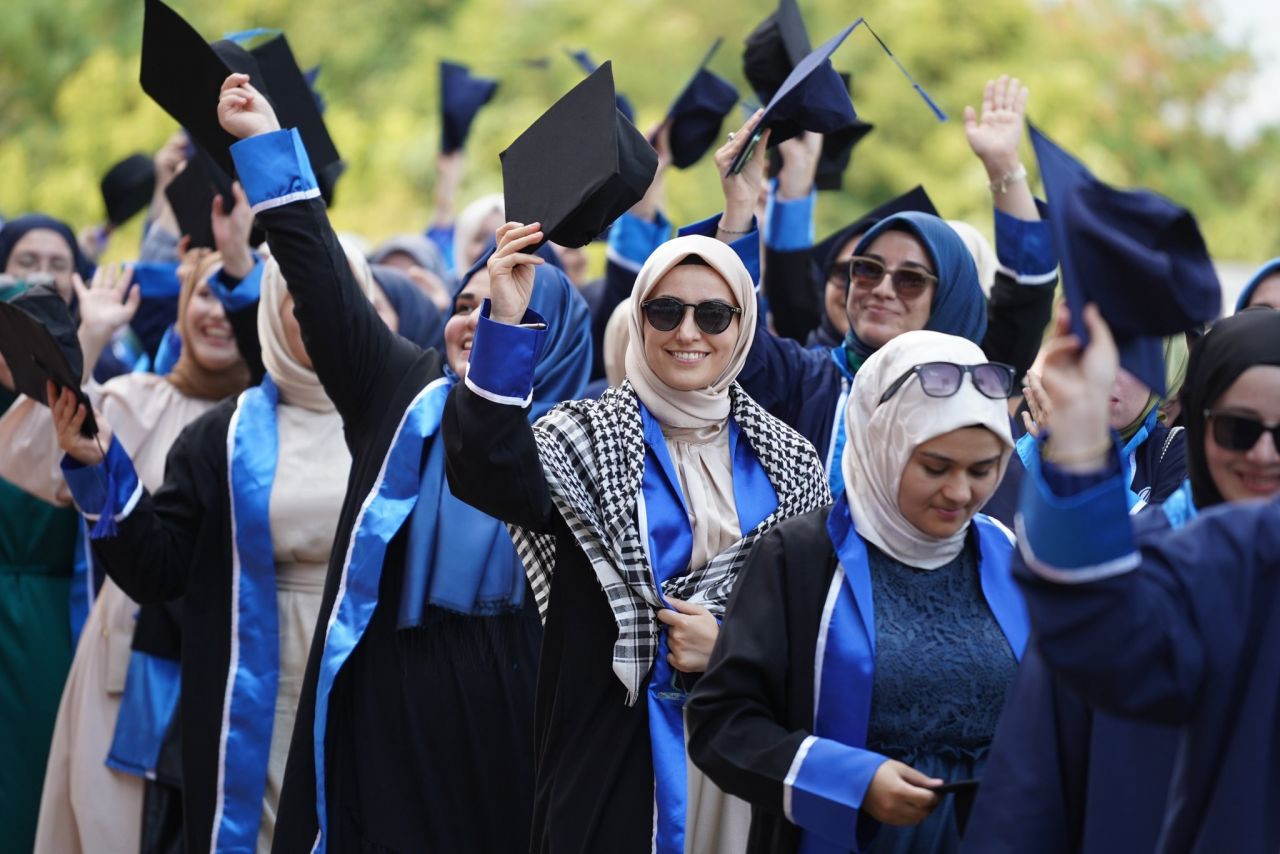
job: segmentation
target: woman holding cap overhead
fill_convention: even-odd
[[[354,282],[328,221],[297,132],[280,130],[272,109],[243,75],[232,75],[223,86],[218,115],[225,130],[242,139],[232,151],[241,180],[290,290],[294,320],[305,335],[316,376],[336,407],[353,460],[344,503],[336,522],[330,566],[299,706],[276,828],[275,850],[360,850],[511,851],[527,847],[534,756],[529,723],[540,625],[527,582],[504,526],[456,500],[444,485],[444,448],[436,436],[442,407],[471,351],[471,308],[487,294],[487,270],[481,267],[464,282],[445,332],[447,361],[389,332]],[[549,269],[538,302],[559,327],[534,370],[548,405],[584,386],[589,368],[585,308],[567,280]]]
[[[1167,724],[1138,722],[1093,709],[1064,679],[1052,675],[1034,646],[1024,659],[1000,724],[966,840],[975,852],[1022,852],[1031,838],[1043,852],[1155,851],[1163,822],[1179,739],[1178,729]],[[1134,536],[1138,543],[1157,543],[1210,508],[1224,503],[1271,497],[1280,493],[1280,447],[1258,426],[1280,422],[1280,313],[1258,309],[1241,313],[1214,324],[1192,354],[1183,391],[1190,477],[1162,507],[1147,509],[1134,519]],[[1212,576],[1215,570],[1205,566],[1201,571]]]
[[[843,488],[834,505],[781,524],[759,541],[746,565],[710,665],[689,701],[690,754],[715,782],[756,806],[749,851],[957,851],[957,800],[930,790],[981,776],[999,712],[1027,638],[1026,613],[1008,572],[1014,541],[1007,529],[978,512],[999,481],[1012,450],[1006,406],[1014,382],[1010,367],[988,362],[978,346],[956,336],[913,330],[896,337],[867,359],[843,415],[850,438],[842,453]]]
[[[1150,540],[1139,536],[1129,515],[1120,457],[1107,425],[1109,391],[1119,359],[1115,339],[1092,304],[1083,317],[1091,342],[1083,349],[1062,312],[1044,364],[1043,383],[1052,401],[1050,430],[1024,486],[1019,519],[1021,558],[1014,564],[1036,632],[1036,650],[1051,672],[1098,712],[1177,727],[1177,754],[1157,850],[1162,852],[1275,851],[1280,845],[1274,798],[1280,778],[1276,752],[1277,688],[1280,684],[1280,498],[1234,502],[1204,511],[1181,529]],[[1211,483],[1226,499],[1276,482],[1277,414],[1255,404],[1210,411],[1202,441],[1206,466],[1193,468],[1192,497],[1197,502],[1213,496],[1199,487]],[[1277,369],[1266,365],[1244,372],[1269,384]],[[1235,463],[1215,472],[1209,458],[1235,456]],[[1219,365],[1226,372],[1239,354],[1234,354]],[[1188,404],[1199,382],[1188,384]],[[1226,394],[1205,406],[1222,406]]]
[[[706,665],[726,602],[751,544],[779,521],[819,507],[830,499],[818,460],[808,442],[755,405],[734,382],[755,333],[756,304],[751,278],[732,249],[708,237],[684,237],[662,244],[641,269],[631,296],[625,382],[593,401],[566,402],[530,427],[523,410],[543,319],[527,309],[539,259],[527,252],[543,238],[539,224],[508,224],[499,231],[499,249],[490,260],[492,299],[478,322],[468,378],[446,405],[444,426],[451,485],[461,498],[510,523],[546,622],[536,715],[539,756],[533,832],[535,849],[550,851],[741,851],[748,824],[746,806],[721,794],[686,759],[682,708],[688,691]]]

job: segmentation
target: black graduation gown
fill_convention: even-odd
[[[408,526],[393,537],[385,554],[376,606],[366,632],[339,673],[331,692],[325,743],[328,851],[515,851],[526,846],[532,786],[532,693],[540,626],[531,594],[521,613],[490,617],[464,617],[429,607],[424,627],[403,631],[396,628]],[[281,204],[256,215],[295,300],[294,311],[315,370],[341,416],[354,462],[327,575],[321,613],[305,677],[277,817],[273,852],[310,852],[318,832],[313,732],[319,661],[357,514],[378,477],[404,413],[421,390],[444,371],[439,353],[423,350],[388,330],[358,287],[318,197]]]
[[[460,384],[447,401],[441,428],[446,443],[449,484],[455,495],[486,513],[528,529],[556,536],[556,555],[540,660],[535,708],[536,775],[531,852],[650,852],[653,831],[654,777],[648,721],[648,705],[642,698],[628,707],[625,688],[612,671],[612,648],[618,634],[615,621],[595,574],[551,501],[526,409],[490,402]]]

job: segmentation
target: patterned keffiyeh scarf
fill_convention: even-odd
[[[639,400],[628,381],[593,400],[570,401],[555,408],[533,426],[540,459],[554,503],[579,547],[583,550],[607,597],[619,630],[613,653],[613,670],[627,690],[627,704],[635,703],[654,660],[658,636],[657,610],[662,608],[638,523],[637,502],[643,479],[645,452]],[[735,581],[755,540],[781,521],[826,505],[832,500],[819,456],[807,439],[762,409],[735,383],[730,387],[731,415],[755,451],[778,497],[778,508],[751,531],[700,567],[663,583],[662,594],[693,602],[722,617]],[[545,618],[556,554],[556,537],[511,526],[511,531],[541,612]]]

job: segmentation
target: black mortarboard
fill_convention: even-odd
[[[194,143],[203,148],[227,176],[235,175],[229,148],[237,139],[222,129],[217,116],[217,105],[222,84],[232,71],[211,45],[177,13],[160,0],[145,0],[140,82],[144,91],[188,132]]]
[[[738,101],[738,90],[706,67],[723,40],[717,39],[669,110],[669,140],[673,165],[679,169],[688,168],[702,158],[718,139],[724,118],[733,110]]]
[[[1081,314],[1086,303],[1096,302],[1120,349],[1120,364],[1158,395],[1166,389],[1161,337],[1182,333],[1217,318],[1221,305],[1221,287],[1195,219],[1188,210],[1149,190],[1118,190],[1098,180],[1083,165],[1028,122],[1030,135],[1045,188],[1049,222],[1062,269],[1063,287],[1071,313],[1072,331],[1088,341]]]
[[[120,226],[149,205],[155,189],[155,171],[152,159],[144,154],[138,153],[124,159],[112,166],[102,178],[100,186],[108,221],[113,226]]]
[[[92,437],[97,431],[90,401],[81,389],[83,360],[76,333],[76,326],[68,306],[51,287],[36,286],[7,302],[0,302],[0,350],[13,376],[15,390],[39,402],[47,402],[46,382],[52,380],[58,388],[71,388],[85,406],[88,413],[81,433]]]
[[[180,235],[189,236],[189,248],[215,248],[211,217],[214,197],[220,193],[218,183],[208,170],[211,165],[201,151],[188,160],[186,166],[165,188],[165,193],[177,221]],[[224,200],[230,200],[233,196],[223,195]]]
[[[441,105],[442,117],[441,151],[446,154],[461,150],[464,146],[472,123],[479,110],[493,98],[498,88],[498,82],[491,79],[472,76],[467,66],[441,60],[440,67]]]
[[[863,138],[874,129],[874,125],[855,118],[854,123],[847,128],[824,135],[815,174],[814,185],[818,191],[839,190],[843,188],[843,176],[849,165],[853,148]],[[769,177],[776,176],[782,167],[782,156],[776,148],[769,152]],[[838,72],[847,90],[850,91],[850,75],[844,72]]]
[[[778,8],[758,25],[746,39],[743,57],[743,74],[762,101],[770,101],[794,68],[812,51],[802,16],[794,0],[780,0]]]
[[[586,50],[571,51],[566,49],[566,53],[582,70],[585,75],[592,75],[599,67],[592,59]],[[616,108],[626,117],[628,121],[634,124],[635,120],[635,112],[629,100],[623,94],[615,93]]]
[[[938,212],[923,187],[918,185],[905,193],[883,203],[814,245],[810,256],[820,265],[829,266],[835,259],[840,249],[853,239],[863,234],[880,221],[894,214],[910,211],[917,211],[938,216]],[[827,270],[823,269],[821,281],[825,282]]]
[[[567,247],[583,247],[644,196],[657,171],[657,153],[617,108],[611,63],[607,62],[560,99],[501,153],[507,219],[524,223],[540,222],[546,239]]]

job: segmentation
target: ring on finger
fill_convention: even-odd
[[[731,142],[735,139],[735,132],[730,131],[727,135],[727,139]]]

